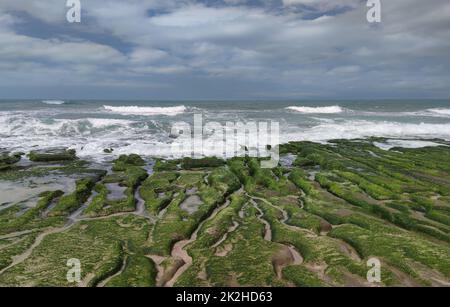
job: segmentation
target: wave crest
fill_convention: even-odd
[[[125,115],[160,115],[173,116],[181,114],[187,111],[187,109],[184,105],[172,107],[150,107],[128,106],[113,106],[103,105],[104,109],[111,112],[118,113]]]
[[[450,109],[442,108],[435,108],[433,109],[428,109],[427,112],[439,115],[450,115]]]
[[[410,123],[366,121],[362,120],[356,121],[352,120],[350,121],[335,123],[324,123],[307,129],[300,133],[291,131],[282,136],[284,142],[301,140],[312,141],[327,141],[335,139],[354,139],[372,137],[403,138],[422,138],[426,139],[437,138],[448,139],[450,135],[450,124],[434,124],[420,123],[418,124]]]
[[[313,107],[295,106],[291,106],[286,108],[288,110],[306,114],[334,114],[341,113],[345,110],[342,107],[338,106],[315,107]]]
[[[61,105],[65,103],[65,101],[61,100],[43,100],[42,103],[50,105]]]

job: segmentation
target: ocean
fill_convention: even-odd
[[[101,160],[111,156],[104,153],[104,148],[114,148],[113,155],[135,153],[145,156],[154,156],[168,158],[186,155],[183,153],[174,153],[171,144],[176,141],[170,134],[171,128],[175,122],[193,123],[194,114],[202,114],[204,122],[217,122],[223,124],[227,122],[276,121],[280,123],[280,144],[292,141],[306,141],[325,142],[332,139],[351,139],[375,136],[399,139],[429,139],[438,138],[450,140],[450,100],[428,100],[338,101],[197,101],[148,102],[142,101],[74,101],[43,100],[9,101],[0,101],[0,147],[2,151],[19,152],[56,147],[66,147],[76,149],[79,157]],[[421,146],[416,141],[407,146]]]

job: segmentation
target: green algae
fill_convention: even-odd
[[[68,161],[72,161],[77,159],[75,150],[59,149],[55,149],[57,150],[37,151],[31,151],[28,155],[28,159],[29,157],[30,161],[37,162],[53,162]]]
[[[224,161],[216,158],[169,160],[156,160],[151,176],[142,168],[146,162],[137,155],[121,156],[113,162],[112,171],[105,176],[104,171],[90,169],[87,163],[81,160],[63,161],[58,165],[17,166],[14,158],[5,158],[14,169],[0,171],[0,179],[9,180],[27,177],[57,172],[62,175],[79,174],[76,190],[68,195],[55,191],[42,194],[35,208],[25,209],[16,203],[0,211],[0,236],[22,231],[31,232],[0,240],[0,270],[12,264],[13,257],[22,254],[32,245],[39,234],[50,228],[60,230],[45,237],[26,259],[0,274],[0,285],[74,286],[65,279],[67,258],[79,258],[84,266],[82,276],[88,286],[104,285],[111,287],[131,286],[142,287],[156,286],[158,269],[169,269],[178,262],[171,254],[172,248],[178,241],[190,239],[196,231],[196,239],[184,248],[193,261],[175,282],[176,286],[283,286],[292,285],[301,287],[366,285],[367,259],[377,257],[382,263],[382,286],[411,285],[442,285],[450,279],[450,161],[450,149],[445,146],[415,149],[394,148],[390,150],[379,149],[372,143],[387,141],[383,139],[338,140],[325,144],[294,142],[280,146],[280,153],[297,155],[292,166],[261,169],[259,158],[239,157]],[[294,248],[304,258],[302,263],[286,263],[278,277],[274,264],[277,254],[287,246]],[[83,216],[93,220],[79,220],[65,230],[68,215],[86,204]],[[183,209],[183,203],[191,196],[197,196],[202,202],[192,213]],[[123,199],[110,200],[109,183],[124,187]],[[136,192],[144,201],[148,216],[136,214]],[[160,267],[150,259],[149,254],[167,257]],[[264,238],[267,231],[264,221],[270,226],[271,239]],[[92,203],[85,203],[92,194]]]
[[[134,154],[128,156],[123,155],[113,162],[112,173],[104,177],[101,182],[97,183],[94,188],[97,194],[92,201],[84,211],[83,214],[90,217],[106,216],[112,214],[122,212],[133,212],[136,208],[135,192],[138,187],[148,176],[147,171],[140,167],[141,166],[145,165],[145,161],[139,156]],[[113,183],[125,188],[123,198],[116,200],[109,200],[108,195],[112,192],[108,190],[107,185]]]

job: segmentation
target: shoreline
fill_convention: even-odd
[[[403,148],[419,148],[441,146],[450,146],[450,139],[438,138],[416,138],[412,137],[408,138],[390,137],[365,137],[367,138],[341,139],[332,139],[324,141],[307,141],[303,140],[281,143],[277,146],[282,148],[292,143],[312,143],[326,145],[334,144],[339,141],[360,142],[370,142],[380,149],[389,150],[396,147]],[[95,155],[82,155],[75,149],[80,146],[51,146],[47,148],[38,147],[28,152],[13,150],[6,148],[0,148],[0,154],[11,154],[20,153],[22,158],[18,163],[25,164],[31,162],[26,156],[31,152],[43,152],[55,150],[59,151],[70,150],[75,151],[78,159],[89,161],[91,163],[105,164],[110,163],[121,155],[137,154],[134,152],[123,152],[120,147],[111,147],[105,148],[100,152]],[[188,154],[182,155],[178,154],[169,156],[165,155],[145,154],[139,154],[140,156],[150,160],[179,160],[185,158],[194,158],[192,154]],[[203,155],[200,158],[206,158],[215,157],[226,160],[231,159],[235,156],[228,158],[223,155],[217,154]],[[255,158],[267,158],[267,156],[261,156]],[[246,149],[240,151],[245,155]]]

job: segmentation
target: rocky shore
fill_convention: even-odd
[[[37,150],[27,153],[0,153],[0,286],[239,286],[450,286],[450,148],[444,140],[431,140],[440,146],[417,148],[379,148],[385,139],[372,138],[356,140],[337,140],[324,144],[308,142],[294,142],[280,146],[281,162],[275,169],[261,169],[259,159],[248,157],[234,158],[226,161],[216,158],[165,160],[129,154],[113,158],[113,149],[105,149],[105,154],[111,154],[110,162],[98,163],[79,159],[74,150],[60,149]],[[382,264],[382,282],[373,284],[367,281],[367,260],[378,258]],[[80,259],[82,274],[80,283],[69,283],[66,278],[68,259]]]

